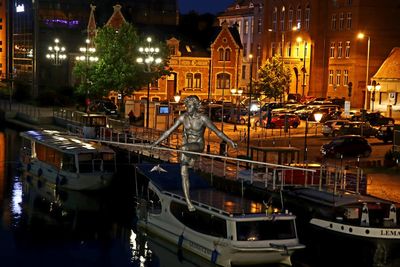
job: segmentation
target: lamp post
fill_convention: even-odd
[[[52,60],[53,65],[57,66],[61,65],[62,61],[66,59],[67,57],[65,53],[66,49],[64,46],[60,46],[60,42],[58,38],[57,38],[53,40],[55,44],[53,46],[49,46],[48,48],[49,52],[46,56],[47,59]]]
[[[252,91],[252,80],[253,62],[253,55],[251,54],[249,55],[250,63],[250,76],[249,93],[249,97],[248,112],[247,131],[247,146],[246,153],[247,159],[250,159],[250,134],[251,122],[250,124],[251,117],[250,113],[251,115]]]
[[[371,93],[371,97],[372,107],[371,111],[374,112],[375,93],[380,91],[381,87],[379,83],[375,83],[377,82],[374,80],[372,81],[372,85],[368,85],[367,87],[368,91],[372,92]]]
[[[304,99],[305,94],[306,80],[306,72],[307,74],[306,67],[306,63],[307,47],[307,43],[304,39],[304,48],[303,61],[303,66],[301,70],[303,74],[302,79],[302,96]],[[299,43],[303,41],[303,39],[301,37],[297,37],[296,40]]]
[[[90,64],[98,61],[98,57],[97,57],[93,55],[96,51],[95,47],[90,47],[90,40],[86,38],[85,43],[85,47],[80,47],[80,51],[82,54],[81,56],[77,56],[75,60],[83,62],[85,63],[85,76],[84,80],[86,91],[86,112],[90,111],[89,110],[90,101],[89,94],[89,79],[88,81],[89,73],[89,66]]]
[[[368,109],[367,108],[367,102],[368,100],[367,93],[369,81],[368,80],[369,76],[369,72],[370,54],[370,45],[371,39],[370,41],[370,36],[367,36],[363,33],[359,33],[357,36],[358,39],[364,39],[364,37],[367,37],[367,57],[366,74],[366,88],[365,93],[364,110]]]
[[[308,116],[306,119],[305,133],[304,138],[304,155],[303,159],[304,163],[307,163],[307,158],[308,150],[307,143],[308,127]]]
[[[231,90],[231,94],[236,97],[236,107],[237,111],[236,118],[234,118],[234,131],[237,131],[237,122],[239,117],[240,119],[240,98],[243,93],[243,90],[241,89],[232,88]]]
[[[322,118],[323,114],[319,112],[315,113],[314,114],[314,118],[316,122],[315,136],[316,135],[317,135],[318,124],[319,124]]]
[[[158,65],[162,62],[162,58],[155,58],[155,57],[160,51],[158,47],[155,47],[151,46],[152,38],[150,37],[146,37],[147,45],[144,47],[139,47],[139,52],[144,56],[142,57],[138,57],[137,59],[137,63],[141,64],[145,64],[147,68],[146,67],[145,72],[150,73],[152,72],[152,68],[157,65]],[[146,128],[149,128],[149,115],[150,93],[150,89],[151,81],[150,83],[149,81],[147,90],[146,111]]]

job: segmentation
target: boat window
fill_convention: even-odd
[[[238,241],[245,241],[268,240],[272,240],[289,239],[296,238],[295,228],[294,224],[294,220],[270,220],[266,221],[262,221],[242,222],[237,222],[237,235]]]
[[[112,153],[104,153],[102,154],[103,162],[103,170],[106,171],[114,172],[115,170],[115,158],[114,160],[115,155]]]
[[[79,164],[79,172],[83,173],[86,172],[92,172],[92,157],[93,155],[89,153],[84,153],[86,154],[79,154],[78,158]]]
[[[223,219],[197,209],[193,212],[189,211],[186,204],[179,203],[175,202],[171,202],[171,207],[170,205],[171,212],[178,220],[191,229],[201,233],[209,235],[218,237],[227,238],[227,230],[226,221]]]
[[[162,207],[160,199],[156,193],[153,190],[149,189],[149,197],[148,195],[149,203],[149,211],[154,214],[159,214],[161,213]]]
[[[37,158],[41,161],[45,162],[56,167],[56,168],[60,168],[61,164],[62,153],[52,148],[36,143],[35,147]]]
[[[69,154],[65,154],[63,155],[62,166],[62,170],[68,171],[71,172],[77,172],[74,158],[74,155]]]

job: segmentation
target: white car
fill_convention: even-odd
[[[335,130],[339,130],[340,127],[345,124],[351,122],[348,120],[329,120],[325,122],[322,127],[322,134],[325,136],[334,135]]]

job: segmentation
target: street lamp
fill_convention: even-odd
[[[368,79],[369,75],[369,70],[370,52],[370,36],[365,35],[365,34],[360,32],[357,36],[358,39],[364,39],[364,37],[367,37],[367,57],[366,74],[366,81],[365,79],[366,84],[365,97],[364,106],[364,110],[368,109],[367,108],[367,91],[368,87],[367,87],[369,83]]]
[[[248,111],[247,132],[247,148],[246,153],[247,159],[250,159],[250,134],[251,122],[250,124],[251,117],[250,113],[251,115],[252,91],[252,81],[253,63],[253,55],[251,54],[249,55],[250,63],[250,75],[249,94],[249,98]]]
[[[306,72],[307,74],[306,67],[306,63],[307,47],[307,43],[304,39],[304,48],[303,61],[303,66],[301,70],[303,74],[302,83],[302,97],[304,98],[305,93],[306,81]],[[299,43],[301,43],[303,40],[301,37],[297,37],[296,40]]]
[[[59,43],[60,42],[58,38],[54,39],[55,46],[50,46],[48,47],[49,53],[45,55],[47,59],[52,60],[54,66],[55,65],[57,66],[62,64],[60,63],[67,58],[66,54],[64,53],[66,50],[64,46],[60,46]]]
[[[152,71],[152,67],[159,65],[162,61],[161,57],[155,58],[155,57],[160,51],[159,47],[155,47],[151,46],[152,38],[148,36],[146,40],[148,44],[144,47],[139,47],[139,52],[144,56],[142,57],[138,57],[137,59],[137,63],[141,64],[145,64],[147,67],[144,72],[151,73]],[[150,93],[150,89],[151,81],[150,83],[149,81],[147,90],[146,111],[146,128],[149,128],[149,115]]]
[[[317,136],[317,131],[318,125],[320,122],[322,118],[323,114],[319,112],[315,113],[314,114],[314,118],[316,122],[315,136],[316,134]]]
[[[236,103],[237,113],[235,118],[234,119],[234,131],[238,130],[237,129],[237,122],[239,117],[240,119],[240,98],[243,93],[243,90],[241,89],[232,88],[231,90],[231,94],[234,96],[236,96]]]
[[[370,90],[371,94],[372,110],[373,113],[374,111],[375,94],[375,93],[380,91],[381,87],[379,83],[375,83],[377,82],[374,80],[372,81],[372,85],[368,85],[367,88],[369,92]]]
[[[93,47],[89,47],[90,41],[91,40],[87,39],[85,41],[85,47],[80,47],[79,51],[83,54],[81,55],[76,57],[77,62],[78,61],[85,62],[85,76],[84,80],[86,91],[86,110],[88,113],[89,109],[90,102],[89,95],[89,88],[88,84],[89,82],[88,78],[89,70],[89,66],[90,64],[98,61],[98,57],[97,57],[93,55],[96,51],[97,50]]]

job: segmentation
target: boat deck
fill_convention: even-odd
[[[224,212],[228,214],[238,215],[239,214],[257,214],[265,211],[265,205],[259,202],[217,190],[209,185],[207,181],[198,173],[190,169],[189,180],[190,178],[190,197],[192,202],[197,205],[213,209],[217,212]],[[137,164],[136,167],[138,172],[145,176],[158,188],[165,193],[170,193],[179,196],[183,198],[183,194],[181,181],[180,168],[180,164]]]

